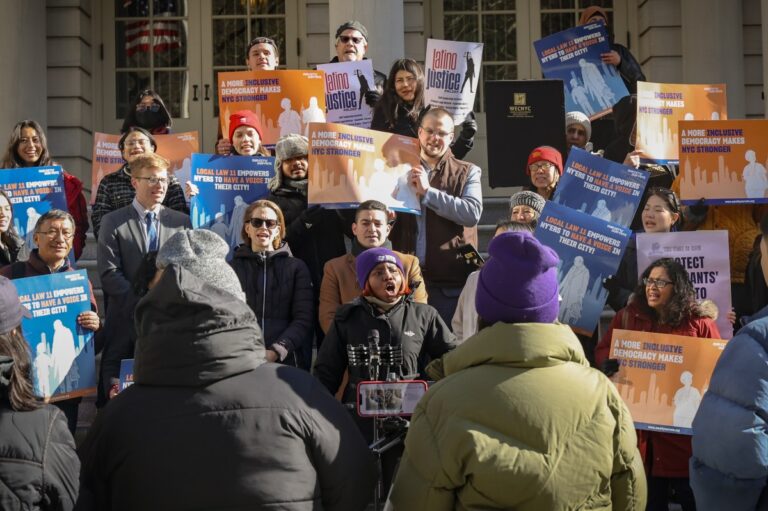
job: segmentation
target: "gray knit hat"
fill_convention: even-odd
[[[157,268],[164,268],[169,265],[174,264],[184,268],[201,280],[210,285],[226,291],[245,301],[245,295],[239,280],[233,269],[227,263],[226,258],[229,252],[229,246],[220,236],[209,230],[202,229],[180,231],[167,240],[158,253],[156,262]]]
[[[540,216],[545,204],[545,199],[537,193],[530,191],[521,191],[512,195],[510,199],[510,212],[514,207],[522,205],[530,207],[537,213],[537,217]]]
[[[270,191],[276,191],[282,184],[283,179],[282,170],[282,160],[308,155],[308,138],[301,135],[295,134],[290,134],[281,137],[277,142],[275,148],[275,176],[269,180],[268,187]]]
[[[583,113],[579,111],[573,111],[566,113],[565,122],[566,129],[572,124],[579,124],[583,127],[586,132],[586,137],[588,143],[591,138],[591,131],[592,133],[591,123],[588,117]]]
[[[360,21],[354,20],[349,20],[340,25],[337,29],[335,36],[337,38],[346,30],[350,29],[357,30],[368,41],[368,33],[366,28]]]

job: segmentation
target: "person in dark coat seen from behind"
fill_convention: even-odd
[[[376,479],[375,463],[347,411],[305,371],[266,362],[261,331],[234,272],[224,261],[230,247],[216,234],[206,230],[190,230],[175,234],[160,250],[157,257],[158,271],[136,310],[137,339],[134,370],[134,384],[112,400],[95,421],[81,449],[81,506],[87,510],[130,510],[255,509],[355,511],[365,509]]]
[[[31,363],[28,343],[21,331],[21,318],[30,316],[29,312],[21,305],[16,288],[10,280],[0,276],[0,510],[46,510],[67,511],[73,509],[78,496],[78,473],[80,465],[64,414],[54,406],[43,404],[35,397],[31,377]]]

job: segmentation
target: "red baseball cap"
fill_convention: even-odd
[[[526,167],[526,173],[530,176],[530,171],[528,167],[532,164],[541,161],[546,161],[550,162],[556,166],[560,175],[563,174],[562,154],[556,149],[550,146],[541,146],[534,149],[529,155]]]
[[[255,113],[249,110],[243,110],[236,112],[230,116],[229,133],[230,142],[233,138],[234,131],[241,126],[248,126],[253,128],[259,133],[259,138],[263,140],[261,125],[259,120]]]

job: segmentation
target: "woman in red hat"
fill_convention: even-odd
[[[549,200],[552,196],[563,172],[563,167],[562,156],[558,150],[550,146],[541,146],[534,149],[530,154],[528,158],[526,172],[530,177],[531,181],[531,185],[528,189],[541,195],[544,199]]]

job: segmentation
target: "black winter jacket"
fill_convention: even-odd
[[[70,510],[74,508],[78,493],[78,478],[80,466],[72,436],[69,431],[65,416],[58,408],[46,405],[31,411],[13,411],[7,398],[7,387],[0,382],[0,452],[0,510]],[[7,380],[13,362],[7,357],[0,357],[0,381]]]
[[[647,80],[640,65],[629,50],[629,49],[622,45],[617,43],[611,43],[611,49],[615,51],[619,54],[621,61],[617,69],[622,79],[630,94],[637,94],[637,82]]]
[[[325,263],[333,258],[346,254],[346,247],[344,241],[345,226],[341,216],[336,211],[322,208],[316,208],[307,214],[307,196],[295,189],[282,185],[268,196],[268,200],[275,202],[282,209],[285,219],[287,232],[286,239],[292,254],[303,261],[308,267],[314,288],[316,302],[318,296]]]
[[[135,384],[113,399],[96,420],[82,448],[82,509],[113,510],[249,510],[253,509],[358,511],[366,507],[376,478],[373,460],[348,413],[304,370],[265,362],[260,330],[249,306],[233,295],[207,284],[177,265],[169,265],[157,285],[139,302],[136,312],[138,335],[135,362]]]
[[[292,257],[285,250],[256,253],[247,245],[241,245],[235,252],[231,265],[238,277],[246,295],[246,301],[253,311],[262,330],[267,348],[277,342],[289,352],[283,363],[308,369],[311,362],[314,309],[312,285],[310,275],[305,263],[299,259]]]
[[[318,353],[314,371],[315,375],[330,392],[336,393],[341,383],[348,365],[347,346],[366,344],[369,332],[374,329],[379,331],[379,344],[403,345],[403,361],[402,376],[414,377],[420,374],[424,376],[424,369],[430,360],[439,358],[445,353],[454,349],[457,344],[455,337],[434,308],[428,305],[414,302],[409,295],[403,299],[389,311],[382,313],[362,297],[340,307]],[[350,370],[349,384],[344,392],[343,402],[354,402],[356,384],[364,378]]]

